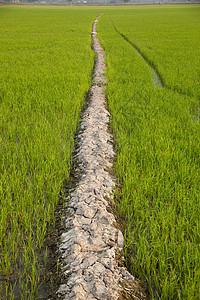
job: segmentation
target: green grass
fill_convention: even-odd
[[[200,51],[198,43],[199,25],[197,14],[199,7],[187,6],[153,7],[141,7],[106,10],[98,26],[99,37],[106,52],[107,60],[107,75],[109,82],[107,90],[109,109],[112,115],[111,123],[116,143],[117,158],[115,170],[121,184],[116,194],[119,209],[124,218],[125,244],[125,252],[128,265],[134,275],[147,282],[151,297],[155,299],[199,299],[200,291],[200,282],[199,215],[200,211],[199,196],[200,177],[199,166],[200,153],[199,148],[200,143],[199,138],[200,122],[197,114],[199,105],[199,83],[196,77],[200,71],[198,62]],[[131,43],[137,45],[149,60],[159,71],[165,84],[164,88],[155,87],[151,68],[126,40],[116,32],[113,23],[121,34],[127,37]],[[187,45],[193,45],[192,51],[188,52]],[[191,20],[188,26],[183,20]],[[167,44],[166,35],[170,31]],[[183,78],[188,78],[186,85]],[[176,43],[177,35],[180,40]]]
[[[40,269],[37,252],[43,245],[46,233],[47,223],[54,222],[53,218],[55,207],[58,202],[63,183],[69,179],[72,152],[74,148],[74,142],[73,137],[79,122],[80,112],[84,104],[84,97],[90,86],[90,80],[94,59],[94,55],[91,49],[91,34],[92,24],[96,16],[95,11],[60,7],[10,7],[0,7],[0,91],[1,113],[1,171],[0,230],[0,294],[1,299],[13,298],[13,285],[18,284],[21,290],[21,299],[36,299],[40,277]]]

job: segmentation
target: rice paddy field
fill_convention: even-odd
[[[74,10],[73,15],[69,9],[54,8],[14,7],[0,7],[0,88],[1,110],[1,191],[0,214],[0,240],[1,248],[0,252],[1,260],[0,272],[1,298],[8,298],[16,284],[21,287],[21,299],[37,299],[37,291],[40,279],[40,267],[38,263],[38,252],[42,247],[45,237],[47,223],[54,222],[54,210],[59,198],[63,183],[69,179],[72,152],[74,147],[74,136],[85,100],[85,96],[91,84],[90,79],[93,66],[94,55],[91,49],[91,26],[95,15],[89,11],[81,11]]]
[[[111,127],[114,135],[116,154],[115,173],[119,182],[115,197],[117,212],[122,216],[125,236],[125,258],[130,271],[148,286],[150,299],[199,299],[200,291],[200,206],[199,197],[200,173],[200,5],[171,5],[167,6],[101,7],[70,7],[6,6],[0,7],[0,92],[1,114],[1,157],[0,246],[0,294],[2,299],[15,299],[16,285],[21,299],[39,299],[38,289],[43,266],[38,263],[38,254],[43,247],[48,224],[53,223],[55,207],[62,196],[63,184],[69,180],[74,138],[80,119],[80,113],[84,106],[86,94],[91,84],[91,77],[94,61],[94,55],[91,49],[91,34],[92,24],[99,12],[103,12],[97,27],[98,35],[106,54],[108,84],[106,90],[109,110],[111,114]]]

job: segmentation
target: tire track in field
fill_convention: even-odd
[[[108,300],[123,299],[146,299],[138,281],[128,272],[123,263],[123,236],[120,230],[116,228],[116,220],[114,216],[111,212],[111,202],[113,198],[113,190],[115,186],[115,179],[107,170],[112,167],[114,152],[112,143],[113,139],[111,134],[108,129],[109,119],[109,113],[105,107],[106,101],[104,92],[105,78],[104,74],[105,68],[105,54],[97,37],[96,26],[99,17],[97,17],[93,25],[92,31],[93,49],[97,55],[92,85],[89,91],[90,98],[88,107],[83,114],[79,136],[79,145],[77,151],[77,155],[78,165],[75,171],[80,174],[80,178],[75,187],[70,192],[66,205],[68,208],[67,216],[64,217],[65,231],[62,235],[59,247],[60,262],[60,267],[65,277],[57,292],[57,299],[75,300],[110,299]]]
[[[123,34],[117,29],[114,23],[111,18],[111,21],[116,32],[127,42],[131,45],[139,56],[141,56],[151,69],[152,69],[153,73],[153,79],[154,83],[156,86],[161,88],[166,87],[161,75],[157,69],[152,62],[153,61],[150,61],[148,57],[145,55],[143,53],[137,45],[136,45],[132,42]]]
[[[164,80],[157,68],[154,64],[142,51],[139,47],[127,38],[124,34],[119,31],[111,18],[110,19],[116,32],[117,33],[128,43],[132,46],[138,55],[141,56],[151,69],[152,69],[153,73],[153,79],[155,86],[159,87],[160,88],[164,88],[170,91],[175,92],[183,96],[186,96],[190,98],[197,98],[191,93],[189,93],[182,91],[179,89],[175,87],[167,85]]]
[[[157,86],[159,88],[164,88],[172,92],[177,93],[182,96],[186,96],[190,98],[191,99],[193,99],[198,98],[196,99],[200,100],[200,98],[195,96],[191,93],[184,92],[177,88],[172,86],[167,85],[162,77],[160,73],[154,64],[141,50],[137,45],[132,42],[123,34],[117,29],[112,19],[110,17],[110,19],[117,34],[119,34],[129,45],[133,47],[133,48],[139,56],[141,56],[147,65],[152,69],[153,73],[153,81],[156,87]],[[200,105],[199,104],[194,112],[192,108],[191,111],[191,113],[193,121],[195,122],[199,122],[200,116],[200,112],[199,114],[200,109]]]
[[[152,70],[153,72],[153,81],[156,87],[163,88],[165,86],[161,76],[157,69],[155,67],[152,63],[142,52],[137,46],[130,41],[129,40],[125,35],[121,33],[116,29],[115,29],[118,34],[134,48],[137,54],[143,58],[143,59],[148,65]]]

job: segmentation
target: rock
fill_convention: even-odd
[[[103,281],[97,281],[95,284],[95,294],[94,294],[97,299],[105,300],[107,297],[106,289],[105,285]]]
[[[118,231],[117,242],[120,248],[123,248],[124,244],[124,238],[121,232],[122,231]]]
[[[84,269],[85,269],[92,265],[96,262],[97,262],[98,258],[97,256],[91,256],[89,257],[84,259],[84,260],[81,267]]]
[[[97,210],[93,209],[89,207],[87,207],[86,211],[85,209],[83,216],[84,214],[84,217],[92,219],[94,216]]]

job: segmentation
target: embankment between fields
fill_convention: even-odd
[[[116,227],[116,220],[110,208],[113,197],[113,190],[115,186],[115,179],[108,170],[112,167],[112,163],[114,152],[112,143],[113,139],[111,134],[108,129],[109,119],[109,113],[105,107],[106,101],[104,91],[106,81],[104,75],[105,67],[105,54],[97,37],[96,25],[99,17],[97,17],[93,25],[92,31],[93,49],[96,54],[96,60],[92,85],[89,92],[90,97],[88,106],[83,115],[81,125],[81,129],[78,137],[79,143],[76,157],[78,161],[77,172],[81,173],[79,180],[75,186],[70,192],[66,204],[68,212],[64,219],[66,231],[62,234],[59,247],[60,265],[62,271],[66,277],[60,286],[57,292],[58,298],[67,299],[113,299],[132,299],[134,294],[140,299],[147,299],[138,287],[138,282],[127,270],[123,264],[123,236],[121,231]]]

